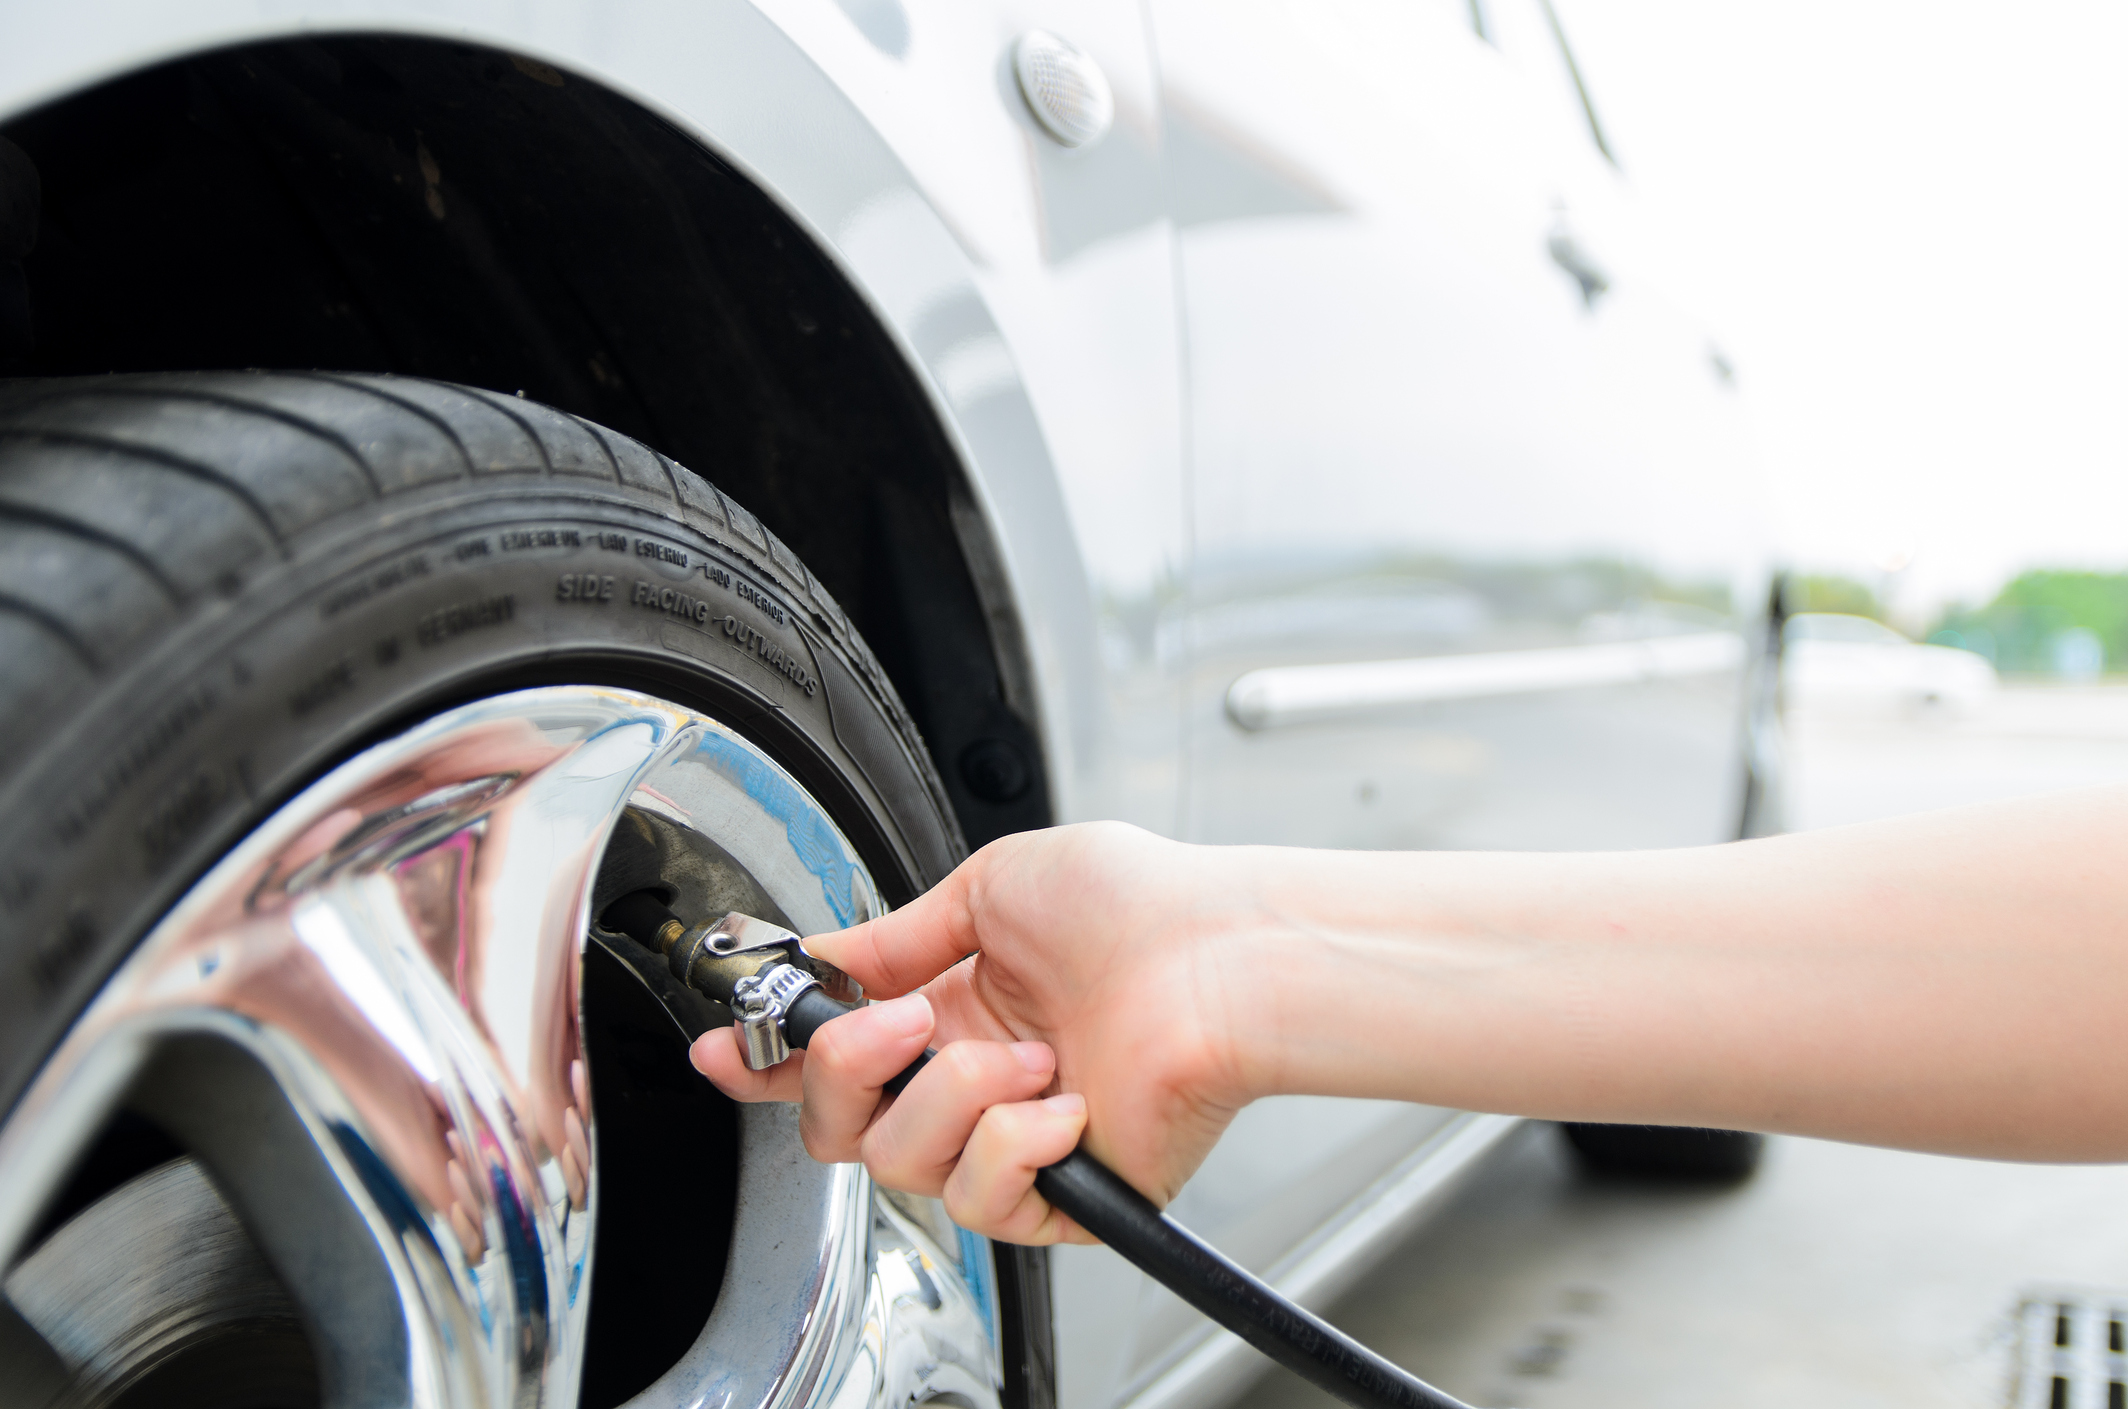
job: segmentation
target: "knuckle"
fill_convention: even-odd
[[[982,1197],[981,1191],[970,1187],[972,1181],[966,1178],[963,1170],[957,1170],[948,1178],[941,1193],[941,1200],[954,1224],[983,1236],[999,1236],[1003,1229],[1001,1222],[992,1215],[991,1201]]]
[[[977,1120],[977,1135],[987,1143],[1001,1149],[1011,1149],[1018,1145],[1028,1131],[1032,1113],[1024,1102],[993,1105]]]
[[[949,1075],[957,1085],[974,1085],[982,1083],[989,1076],[994,1064],[989,1044],[971,1040],[962,1040],[949,1043],[933,1061],[943,1063]]]
[[[889,1140],[874,1141],[869,1138],[860,1143],[860,1159],[876,1182],[886,1187],[927,1196],[942,1195],[946,1172],[920,1157],[897,1141]]]
[[[890,1187],[900,1187],[909,1172],[908,1161],[898,1143],[875,1127],[858,1142],[858,1157],[875,1180]]]
[[[967,1198],[954,1181],[949,1180],[942,1195],[942,1202],[951,1221],[957,1226],[982,1236],[996,1236],[996,1231],[988,1222],[982,1211],[971,1207]]]
[[[813,1038],[807,1053],[809,1067],[817,1066],[824,1077],[843,1083],[854,1079],[862,1064],[862,1053],[853,1040],[854,1034],[836,1031],[836,1024],[825,1024]]]
[[[832,1163],[841,1162],[841,1142],[833,1139],[819,1128],[818,1122],[809,1118],[802,1118],[800,1124],[801,1140],[809,1156],[819,1163]]]

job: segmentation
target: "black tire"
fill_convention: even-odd
[[[170,373],[0,383],[0,957],[0,1099],[9,1108],[75,1014],[192,881],[290,796],[354,751],[455,703],[537,684],[590,684],[638,689],[706,712],[743,732],[807,786],[854,843],[892,904],[942,878],[965,850],[929,755],[872,654],[800,560],[756,519],[694,474],[630,439],[518,397],[397,376],[278,373]],[[1048,1364],[1046,1306],[1008,1349],[1008,1404],[1044,1409],[1050,1390],[1027,1369]],[[1035,1275],[1001,1249],[1005,1298]]]
[[[1759,1168],[1767,1137],[1756,1133],[1702,1128],[1568,1123],[1560,1127],[1584,1168],[1601,1175],[1705,1184],[1737,1183],[1746,1180]]]

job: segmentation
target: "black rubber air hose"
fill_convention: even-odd
[[[1058,1163],[1036,1171],[1035,1186],[1045,1199],[1128,1261],[1269,1358],[1356,1409],[1469,1409],[1300,1307],[1169,1219],[1149,1200],[1085,1150],[1077,1148]],[[631,895],[607,907],[602,919],[609,926],[657,950],[659,933],[678,922],[659,897]],[[794,1049],[806,1048],[822,1026],[855,1010],[815,987],[793,999],[782,1022],[787,1043]],[[929,1049],[883,1085],[888,1094],[899,1094],[936,1053]]]
[[[1469,1409],[1462,1402],[1432,1387],[1299,1306],[1168,1218],[1148,1199],[1084,1149],[1075,1149],[1059,1162],[1036,1171],[1035,1186],[1045,1199],[1120,1255],[1207,1316],[1279,1364],[1356,1409]],[[793,1004],[785,1027],[789,1045],[801,1049],[826,1022],[853,1010],[811,988]],[[889,1094],[899,1094],[935,1053],[929,1049],[884,1085]]]

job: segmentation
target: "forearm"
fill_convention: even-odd
[[[2128,1052],[2118,1038],[2128,994],[2128,790],[2095,791],[1722,847],[1625,855],[1260,853],[1249,892],[1256,963],[1275,963],[1286,980],[1260,1021],[1250,1078],[1262,1090],[1381,1096],[1566,1119],[1693,1124],[1787,1131],[1964,1153],[2046,1159],[2128,1159]]]

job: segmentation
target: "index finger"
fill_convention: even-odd
[[[965,873],[977,858],[970,858],[936,886],[907,905],[884,916],[844,930],[805,939],[807,951],[839,967],[858,981],[871,997],[894,997],[916,990],[979,948],[967,899]]]

